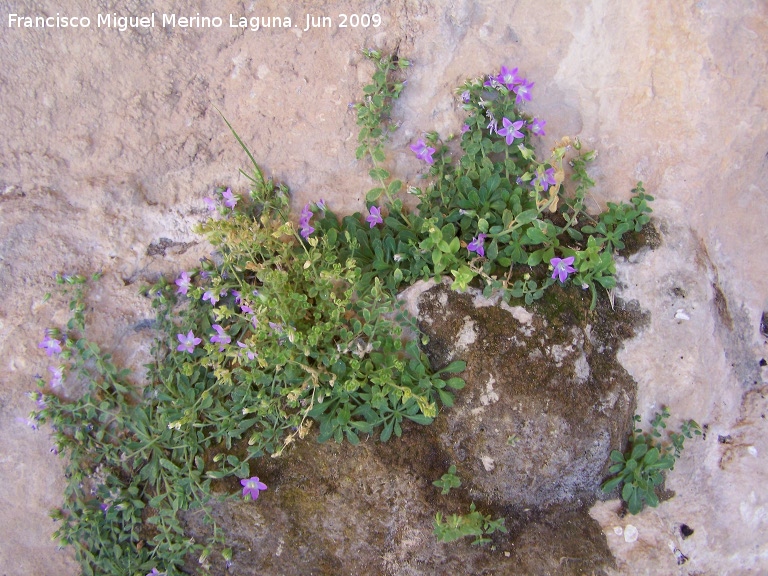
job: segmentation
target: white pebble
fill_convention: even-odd
[[[629,543],[634,542],[638,539],[638,530],[635,526],[630,524],[625,527],[624,532],[624,536],[625,542]]]
[[[675,314],[675,319],[682,320],[690,320],[690,318],[688,314],[683,310],[685,309],[678,309]]]

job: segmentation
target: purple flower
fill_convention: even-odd
[[[473,240],[468,244],[467,248],[469,252],[476,252],[479,256],[484,257],[484,242],[486,235],[480,232],[477,237],[473,238]]]
[[[53,367],[49,367],[49,371],[50,371],[52,375],[49,381],[49,385],[51,388],[55,388],[59,386],[63,383],[63,375],[64,366],[61,365],[55,368]]]
[[[166,572],[159,572],[156,567],[154,568],[153,568],[151,572],[146,575],[147,576],[165,576],[166,574]]]
[[[461,133],[463,134],[469,131],[470,131],[470,129],[469,125],[465,123],[465,124],[462,125],[461,129]]]
[[[316,203],[316,207],[322,211],[323,212],[325,212],[327,210],[326,203],[324,199],[321,199]]]
[[[241,293],[238,291],[233,289],[231,292],[232,296],[234,296],[235,302],[239,304],[241,303]]]
[[[569,274],[577,271],[572,265],[575,259],[574,255],[563,259],[555,257],[550,260],[550,263],[554,269],[552,276],[553,280],[559,277],[560,283],[565,282]]]
[[[204,202],[209,211],[214,211],[217,207],[215,199],[210,197],[206,197],[204,198],[203,199],[203,203]]]
[[[188,290],[191,286],[191,278],[189,274],[185,271],[183,271],[180,276],[174,283],[179,287],[175,293],[187,295]]]
[[[416,155],[419,159],[424,161],[431,165],[434,164],[434,160],[431,155],[435,152],[435,148],[427,146],[423,139],[419,139],[416,144],[411,145],[410,148]]]
[[[45,401],[45,397],[43,393],[39,391],[36,391],[30,394],[30,398],[36,402],[36,405],[39,410],[45,409],[47,405]]]
[[[270,322],[268,324],[272,330],[278,333],[282,333],[283,329],[281,325],[276,323]]]
[[[192,331],[190,330],[187,335],[180,333],[176,335],[181,344],[177,346],[177,351],[185,351],[191,353],[194,351],[195,347],[202,342],[201,338],[196,338]]]
[[[306,239],[316,230],[309,223],[309,222],[313,215],[309,207],[309,204],[306,204],[301,213],[299,222],[301,229],[300,233],[303,238]]]
[[[215,324],[211,327],[218,333],[210,338],[210,342],[222,344],[219,351],[223,351],[224,347],[223,345],[231,343],[231,338],[226,332],[221,325]]]
[[[555,175],[555,169],[551,167],[546,170],[541,175],[537,175],[534,179],[534,185],[538,183],[544,191],[548,190],[549,186],[552,186],[556,184]]]
[[[254,360],[256,353],[249,349],[248,345],[244,344],[240,341],[238,339],[237,344],[240,348],[246,349],[245,351],[247,356],[249,360]]]
[[[505,66],[502,66],[500,74],[496,77],[496,81],[501,84],[504,84],[508,90],[512,90],[514,86],[521,83],[522,79],[518,75],[518,68],[509,69]]]
[[[506,144],[511,145],[514,141],[515,138],[522,138],[525,136],[519,131],[525,123],[523,119],[515,122],[512,122],[504,116],[503,121],[503,128],[496,131],[498,135],[506,137]]]
[[[491,116],[491,120],[489,124],[488,123],[487,128],[491,134],[498,131],[497,120]]]
[[[242,313],[251,314],[255,313],[254,312],[253,309],[249,306],[244,304],[241,304],[240,306]]]
[[[248,479],[242,479],[240,484],[244,487],[243,490],[243,496],[245,497],[250,496],[254,501],[258,498],[260,490],[261,491],[267,490],[267,486],[262,482],[260,481],[258,477],[255,476]]]
[[[539,118],[534,118],[532,122],[529,124],[530,132],[533,134],[541,136],[545,136],[544,126],[546,125],[546,121],[538,119]]]
[[[462,102],[466,103],[470,101],[470,92],[467,90],[461,94],[461,98]]]
[[[238,202],[238,198],[232,193],[229,187],[222,195],[224,199],[224,205],[230,208],[234,208],[237,202]]]
[[[202,299],[204,301],[208,300],[213,307],[218,301],[219,297],[214,290],[209,290],[204,293]]]
[[[369,210],[370,214],[366,217],[366,221],[370,224],[370,228],[373,228],[377,224],[383,223],[383,219],[381,215],[380,209],[376,206],[371,206]]]
[[[514,87],[513,90],[517,96],[516,97],[515,104],[519,104],[523,101],[531,101],[531,96],[530,92],[535,83],[526,81],[528,80],[523,79],[520,84]]]
[[[47,330],[45,339],[39,343],[38,347],[45,349],[47,356],[51,356],[55,354],[60,354],[62,351],[61,345],[61,341],[57,339],[51,337],[51,333]]]
[[[36,419],[28,418],[25,419],[17,416],[16,421],[17,421],[29,427],[34,431],[38,430],[37,420]]]

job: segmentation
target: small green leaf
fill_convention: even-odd
[[[607,493],[610,492],[618,486],[622,481],[621,477],[615,477],[605,481],[601,487],[602,491]]]
[[[534,209],[529,209],[518,214],[515,218],[515,222],[521,225],[529,223],[533,221],[537,218],[539,214],[538,210]]]
[[[638,444],[634,446],[630,456],[631,460],[639,460],[645,455],[648,450],[648,445],[644,444]]]

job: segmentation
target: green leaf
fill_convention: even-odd
[[[644,444],[638,444],[634,446],[630,456],[631,460],[638,460],[644,456],[648,450],[648,445]]]
[[[391,195],[395,195],[399,192],[402,187],[402,181],[396,179],[391,182],[388,186],[388,193]]]
[[[515,222],[521,225],[529,223],[536,219],[540,213],[535,209],[531,209],[522,212],[515,217]]]
[[[530,226],[526,231],[526,235],[530,240],[534,244],[540,244],[546,242],[548,238],[540,229],[534,226]]]
[[[375,168],[369,171],[370,177],[375,180],[384,180],[389,178],[390,174],[388,171],[382,168]]]
[[[446,386],[447,386],[455,390],[459,390],[464,388],[466,384],[465,380],[457,377],[453,377],[446,381]]]
[[[624,501],[628,502],[630,498],[634,496],[636,490],[634,486],[630,483],[625,483],[623,487],[621,496]]]
[[[366,201],[370,203],[376,202],[381,195],[384,191],[384,189],[380,187],[369,190],[366,195]]]
[[[496,260],[498,256],[498,243],[495,238],[491,243],[486,252],[488,259],[492,260]]]
[[[451,362],[449,365],[436,372],[436,375],[447,373],[459,373],[463,372],[466,368],[466,362],[461,360]]]
[[[393,430],[394,420],[389,420],[383,429],[379,437],[381,442],[387,442],[390,438],[392,434]]]
[[[608,480],[601,485],[601,490],[606,493],[610,492],[618,486],[622,482],[622,478],[617,476]]]
[[[656,446],[646,453],[643,459],[643,463],[646,465],[651,465],[655,463],[659,460],[659,450]]]

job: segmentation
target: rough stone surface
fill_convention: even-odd
[[[497,306],[477,306],[478,293],[457,294],[441,284],[420,295],[419,316],[422,328],[431,338],[426,350],[436,368],[458,359],[466,359],[468,388],[456,406],[447,411],[439,426],[441,443],[462,476],[473,478],[473,488],[493,502],[530,508],[546,508],[553,504],[581,505],[598,497],[598,487],[606,474],[609,451],[624,444],[635,404],[635,383],[615,359],[620,334],[628,335],[643,315],[622,303],[615,311],[599,309],[589,314],[582,294],[557,290],[535,306],[528,322],[519,322],[510,311]],[[462,338],[469,326],[475,327],[471,344],[467,347]]]
[[[624,442],[634,407],[635,383],[615,359],[618,346],[644,318],[636,307],[620,305],[613,311],[604,297],[598,310],[588,312],[588,298],[577,292],[554,294],[524,312],[485,298],[474,289],[465,294],[452,293],[446,285],[421,282],[400,295],[409,309],[417,311],[420,325],[430,339],[426,349],[436,369],[460,358],[467,360],[466,387],[457,393],[454,407],[443,410],[431,427],[407,425],[403,436],[384,444],[369,440],[357,446],[303,442],[282,457],[258,463],[260,478],[273,488],[262,495],[257,504],[230,502],[216,505],[215,521],[227,533],[234,552],[233,570],[238,574],[242,566],[259,566],[262,574],[369,575],[508,574],[521,569],[533,574],[604,574],[615,565],[604,534],[587,510],[599,496],[610,450]],[[439,544],[431,531],[435,512],[465,514],[473,501],[484,515],[504,518],[509,534],[494,534],[492,547],[473,547],[470,540]],[[445,497],[431,484],[455,464],[463,485]],[[195,538],[207,533],[198,512],[186,515]],[[239,490],[236,479],[218,487],[229,493]]]
[[[0,6],[0,124],[0,286],[5,296],[0,303],[0,476],[0,565],[4,574],[68,575],[78,573],[67,552],[57,551],[47,510],[57,503],[64,484],[46,432],[32,432],[25,423],[33,375],[47,373],[46,359],[36,348],[45,328],[62,321],[61,298],[43,303],[53,271],[105,272],[100,291],[90,300],[95,336],[110,344],[117,357],[139,367],[145,358],[149,332],[135,329],[151,316],[137,290],[142,281],[190,266],[209,251],[191,231],[205,211],[200,199],[218,184],[246,185],[236,174],[246,160],[212,106],[225,112],[264,167],[295,190],[295,206],[324,196],[338,212],[359,209],[368,185],[367,166],[354,161],[355,125],[348,104],[358,98],[372,67],[358,54],[363,46],[395,48],[415,61],[405,94],[393,112],[402,129],[393,135],[390,167],[415,183],[420,167],[406,146],[423,131],[458,132],[462,117],[449,90],[466,78],[512,64],[536,82],[533,101],[525,108],[548,121],[542,151],[565,133],[597,148],[595,206],[625,196],[638,178],[657,199],[654,209],[662,224],[663,247],[622,264],[623,300],[638,299],[651,322],[618,357],[637,382],[638,410],[645,418],[666,403],[675,418],[694,418],[709,425],[708,439],[692,443],[667,483],[677,496],[636,518],[617,518],[615,501],[595,508],[621,574],[712,574],[768,571],[766,541],[766,432],[757,392],[765,385],[768,348],[759,324],[768,305],[768,275],[763,274],[768,170],[768,6],[759,0],[533,2],[414,0],[367,3],[365,10],[381,13],[384,24],[378,29],[276,30],[112,30],[7,30],[7,13],[91,15],[108,11],[294,16],[361,12],[360,3],[312,1],[297,7],[275,0],[253,3],[226,1],[38,2],[19,0]],[[637,528],[637,540],[626,539],[628,523]],[[680,524],[695,529],[683,540]],[[680,566],[675,547],[689,558]]]

